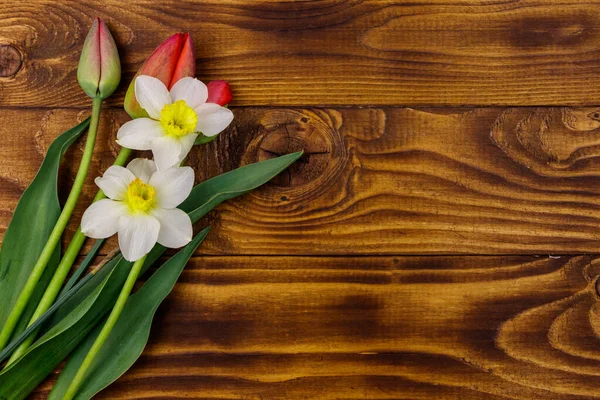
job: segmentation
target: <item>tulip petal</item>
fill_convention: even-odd
[[[205,103],[195,109],[198,116],[198,122],[196,126],[196,130],[202,133],[206,136],[213,136],[224,130],[233,120],[233,114],[231,110],[214,103]]]
[[[157,242],[158,235],[160,228],[160,222],[153,216],[145,214],[126,214],[119,217],[118,230],[118,238],[119,246],[124,258],[128,261],[135,261],[141,258],[148,253]]]
[[[148,183],[152,175],[157,171],[155,161],[143,158],[136,158],[127,165],[127,169],[133,173],[136,177],[140,178],[143,182]]]
[[[190,218],[186,213],[179,209],[175,208],[170,210],[163,209],[159,209],[154,212],[154,216],[160,221],[160,229],[158,237],[158,243],[169,248],[178,248],[184,246],[190,242],[192,238],[193,232],[192,224]]]
[[[174,84],[170,91],[171,96],[173,101],[184,100],[189,107],[196,108],[205,103],[208,97],[208,90],[205,84],[197,79],[189,77],[184,77]]]
[[[172,100],[167,88],[159,79],[145,75],[139,75],[135,81],[135,92],[136,98],[142,107],[152,118],[156,120],[160,119],[160,114],[165,105],[171,104]]]
[[[86,236],[97,239],[107,238],[115,234],[118,230],[120,216],[127,212],[127,207],[124,203],[107,199],[103,199],[96,202],[92,203],[84,213],[81,222],[81,230]]]
[[[218,105],[224,106],[231,102],[232,96],[230,85],[226,81],[220,80],[212,81],[207,84],[208,94],[208,98],[206,102],[220,104]]]
[[[105,172],[102,177],[97,177],[95,180],[96,185],[101,189],[108,198],[115,200],[123,200],[126,194],[129,184],[135,179],[135,175],[128,169],[120,166],[110,166]]]
[[[167,169],[177,165],[177,164],[183,160],[180,157],[182,146],[180,140],[169,136],[163,136],[152,140],[151,147],[158,171]]]
[[[121,76],[121,71],[120,60],[116,44],[108,28],[104,22],[100,20],[99,31],[100,54],[101,68],[100,79],[98,89],[100,95],[103,99],[109,96],[117,89]]]
[[[187,76],[191,77],[195,76],[196,66],[196,61],[192,37],[187,33],[181,34],[182,45],[176,65],[172,73],[171,80],[168,86],[170,88],[178,81],[182,78]]]
[[[185,76],[194,76],[196,66],[192,40],[188,33],[176,33],[163,42],[144,63],[138,71],[128,89],[124,101],[124,107],[126,111],[132,118],[147,117],[147,113],[143,110],[135,97],[135,78],[141,75],[147,75],[155,77],[160,80],[170,89],[173,84]]]
[[[177,65],[181,50],[184,44],[185,38],[185,34],[181,33],[176,33],[168,38],[158,46],[138,71],[137,75],[147,75],[155,77],[162,81],[169,89],[170,83]]]
[[[148,118],[138,118],[122,125],[117,133],[117,143],[123,147],[135,150],[149,150],[151,147],[151,142],[164,134],[163,128],[159,122]]]
[[[193,187],[194,181],[194,173],[191,167],[180,167],[176,168],[171,168],[154,173],[148,183],[155,188],[156,192],[155,198],[158,207],[166,209],[173,209],[183,202],[189,195]]]
[[[93,23],[84,42],[77,71],[78,82],[86,94],[90,97],[95,97],[98,93],[98,87],[100,80],[101,69],[100,50],[100,43],[99,32],[101,20],[97,17]]]

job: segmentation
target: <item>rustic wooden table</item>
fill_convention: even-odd
[[[77,211],[79,217],[95,192],[91,179],[109,166],[116,153],[115,132],[128,118],[121,108],[125,87],[150,51],[174,31],[189,31],[196,43],[198,75],[202,80],[225,79],[233,85],[235,122],[215,141],[189,156],[200,180],[242,165],[304,148],[302,160],[262,189],[223,205],[197,225],[214,228],[156,318],[148,347],[136,366],[97,398],[116,399],[166,398],[229,399],[600,399],[600,313],[597,286],[600,228],[600,107],[600,1],[533,0],[521,1],[462,0],[396,1],[114,1],[2,0],[0,16],[0,229],[5,229],[21,193],[33,177],[52,138],[87,115],[90,102],[76,84],[76,66],[84,37],[95,15],[107,21],[120,47],[124,72],[123,83],[103,115],[100,137],[90,178]],[[80,142],[64,162],[61,187],[68,190],[83,147]],[[52,377],[31,398],[45,399]]]

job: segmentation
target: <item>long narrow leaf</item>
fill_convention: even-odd
[[[99,251],[100,247],[105,243],[105,239],[97,239],[94,245],[90,250],[84,259],[60,292],[58,297],[59,299],[62,297],[74,287],[89,267]]]
[[[10,344],[5,347],[0,353],[0,363],[6,360],[21,343],[26,340],[28,336],[39,330],[43,325],[54,313],[60,307],[72,296],[78,292],[79,288],[87,283],[87,281],[93,277],[92,275],[87,275],[73,287],[68,291],[60,296],[52,306],[33,323],[17,336],[11,340]]]
[[[222,202],[244,194],[259,187],[277,175],[298,159],[304,153],[300,152],[296,152],[268,160],[248,165],[223,174],[205,181],[195,186],[190,195],[179,207],[184,211],[188,212],[192,221],[196,221]]]
[[[109,275],[85,300],[76,307],[72,311],[62,322],[66,329],[60,325],[56,326],[36,341],[26,354],[0,372],[0,399],[22,399],[41,382],[40,371],[46,371],[49,365],[57,365],[86,335],[97,321],[93,319],[96,313],[90,312],[97,304],[98,297],[105,290],[110,277]],[[62,342],[61,339],[65,337],[64,332],[68,332],[72,342]],[[39,349],[46,350],[61,346],[59,351],[39,351]]]
[[[131,267],[131,263],[123,259],[121,255],[117,255],[106,265],[75,294],[58,309],[51,319],[48,330],[35,342],[28,352],[0,373],[0,399],[4,398],[12,400],[23,399],[64,359],[104,316],[112,307]],[[221,175],[196,185],[189,197],[179,208],[189,213],[192,222],[196,221],[223,201],[243,194],[267,182],[286,168],[300,157],[302,153],[295,153],[273,159],[249,165]],[[144,265],[145,271],[166,249],[157,244],[149,254]],[[74,311],[82,303],[88,304],[90,298],[92,304],[83,315]],[[97,293],[98,287],[102,287],[101,291]]]
[[[57,190],[57,179],[60,162],[67,148],[88,128],[89,118],[77,126],[65,132],[55,139],[49,148],[45,158],[34,179],[21,196],[10,223],[4,235],[0,252],[0,327],[3,326],[50,234],[61,212]],[[55,269],[59,262],[60,250],[57,246],[40,280],[30,301],[14,331],[16,335],[25,328]]]
[[[172,257],[157,270],[138,292],[130,296],[117,323],[111,332],[94,361],[81,388],[80,388],[74,400],[87,400],[116,380],[131,367],[141,354],[147,342],[153,318],[158,307],[171,291],[192,254],[208,233],[209,228],[205,228],[182,250]],[[103,324],[99,324],[74,351],[54,386],[48,400],[61,400],[69,386],[82,362],[101,330]]]
[[[297,152],[268,160],[248,165],[223,174],[197,184],[193,189],[190,196],[178,207],[190,215],[192,222],[197,221],[224,201],[244,194],[259,187],[276,176],[292,164],[301,156],[303,152]],[[52,325],[58,323],[74,307],[93,291],[95,287],[103,281],[105,275],[108,271],[106,266],[95,276],[74,296],[60,308],[52,318]],[[157,244],[149,254],[142,273],[159,258],[166,249]]]

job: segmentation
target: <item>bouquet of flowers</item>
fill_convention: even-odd
[[[0,399],[23,399],[66,358],[67,360],[48,399],[88,399],[120,377],[137,359],[145,347],[155,310],[171,290],[188,260],[208,233],[208,226],[194,236],[192,224],[222,202],[245,193],[267,182],[300,157],[300,152],[245,166],[195,185],[193,168],[186,166],[186,158],[193,146],[210,142],[232,122],[234,115],[226,106],[232,98],[229,86],[225,81],[214,81],[206,85],[195,78],[195,58],[192,40],[188,34],[175,34],[158,47],[136,74],[126,93],[124,107],[133,120],[122,125],[117,134],[117,143],[122,147],[114,162],[95,182],[99,189],[92,203],[84,213],[79,227],[62,256],[59,243],[81,192],[92,158],[103,100],[115,91],[120,81],[121,69],[116,45],[107,27],[100,19],[96,19],[84,43],[77,74],[80,86],[92,100],[91,116],[53,141],[35,178],[22,195],[3,238],[0,258]],[[57,177],[61,159],[68,147],[87,131],[87,136],[82,159],[70,192],[61,210],[57,192]],[[87,271],[104,240],[117,234],[120,252],[106,258],[97,268]],[[168,247],[182,249],[154,270],[139,290],[131,294],[136,280],[158,260]],[[74,273],[68,277],[87,237],[97,240]],[[136,158],[129,160],[132,150],[150,150],[154,159]]]

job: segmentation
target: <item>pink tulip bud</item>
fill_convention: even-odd
[[[92,98],[99,97],[103,99],[111,95],[116,89],[119,83],[121,74],[121,69],[119,57],[115,42],[106,25],[102,20],[96,18],[85,40],[81,54],[77,72],[78,82],[86,94]]]
[[[208,97],[207,102],[211,103],[215,103],[223,106],[227,105],[232,99],[232,95],[230,85],[226,81],[220,80],[212,81],[207,84],[208,92]]]
[[[173,84],[183,77],[194,77],[196,68],[193,41],[188,33],[178,33],[171,36],[160,45],[145,62],[140,68],[134,77],[127,91],[124,102],[124,107],[126,111],[132,118],[147,117],[148,115],[144,109],[140,106],[135,96],[135,78],[140,75],[147,75],[155,77],[160,80],[170,89]]]

